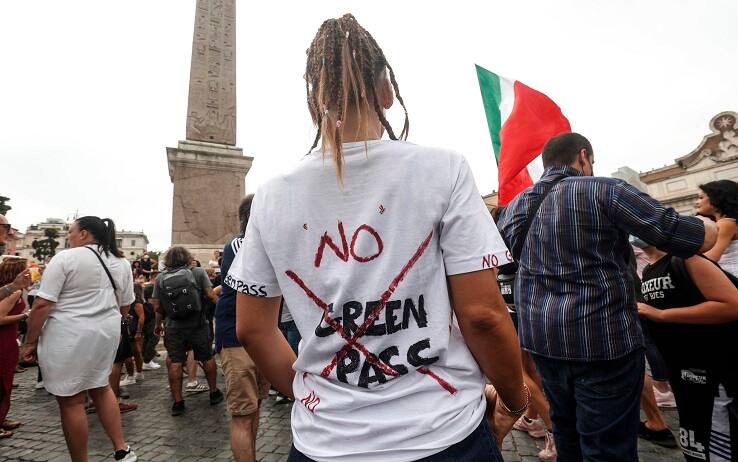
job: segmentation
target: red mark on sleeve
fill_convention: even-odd
[[[496,255],[492,254],[488,254],[488,255],[482,257],[482,268],[495,268],[499,265],[499,261]]]

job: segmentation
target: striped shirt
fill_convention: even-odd
[[[540,181],[516,197],[502,213],[498,226],[509,247],[514,249],[518,239],[525,238],[522,234],[528,211],[533,203],[539,199],[547,184],[562,178],[551,190],[533,219],[520,259],[515,289],[515,296],[519,319],[519,334],[522,348],[547,357],[570,360],[589,361],[616,359],[644,345],[638,322],[632,273],[629,267],[630,249],[627,235],[631,234],[676,256],[688,257],[696,253],[704,241],[704,226],[700,219],[680,215],[671,208],[666,208],[649,196],[618,179],[582,176],[581,172],[567,166],[554,166],[546,169]]]

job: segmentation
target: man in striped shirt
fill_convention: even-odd
[[[560,460],[600,460],[637,461],[637,433],[639,422],[639,401],[644,375],[643,341],[638,322],[630,258],[629,233],[673,255],[687,257],[711,248],[716,238],[716,227],[698,218],[682,216],[621,180],[592,176],[594,158],[591,145],[585,137],[575,133],[566,133],[550,139],[543,148],[544,173],[539,182],[516,197],[502,213],[498,226],[519,264],[515,290],[519,319],[519,334],[522,347],[531,352],[542,378],[551,409],[556,445]]]

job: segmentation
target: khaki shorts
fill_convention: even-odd
[[[270,385],[259,371],[253,361],[243,347],[234,347],[230,348],[223,348],[219,354],[225,378],[227,407],[231,416],[243,416],[251,414],[257,411],[259,407],[259,400],[267,398]]]

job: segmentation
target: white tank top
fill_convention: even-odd
[[[738,277],[738,240],[733,239],[723,253],[719,261],[720,266],[725,270]]]

